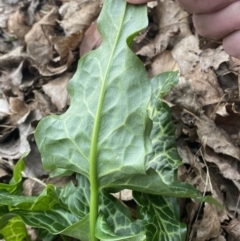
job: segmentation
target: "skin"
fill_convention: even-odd
[[[190,13],[193,13],[193,21],[196,31],[202,36],[209,38],[218,40],[220,38],[223,42],[223,46],[226,52],[232,56],[240,59],[240,1],[238,0],[178,0],[180,6]],[[129,2],[135,4],[142,4],[147,2],[150,0],[126,0]]]

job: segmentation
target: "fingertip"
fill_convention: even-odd
[[[240,44],[239,46],[240,40],[240,30],[239,30],[230,34],[223,39],[223,46],[225,51],[230,55],[236,58],[240,59]]]

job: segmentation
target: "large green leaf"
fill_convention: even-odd
[[[147,74],[141,62],[131,51],[128,46],[132,41],[136,33],[147,25],[147,15],[146,6],[140,6],[136,7],[121,0],[106,0],[103,9],[98,21],[98,27],[104,41],[100,48],[86,55],[80,60],[77,71],[70,83],[68,89],[71,99],[71,105],[65,114],[58,116],[51,116],[42,120],[37,128],[35,137],[42,156],[44,167],[48,169],[63,168],[77,172],[89,178],[92,186],[98,183],[100,190],[102,186],[122,178],[145,172],[145,156],[150,149],[146,128],[148,119],[146,110],[149,100],[151,89]]]

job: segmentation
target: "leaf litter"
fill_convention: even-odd
[[[176,137],[179,153],[183,160],[183,165],[179,169],[179,179],[190,183],[197,187],[203,195],[210,194],[223,204],[223,209],[219,210],[209,204],[202,204],[193,200],[181,200],[181,219],[187,223],[189,230],[187,240],[196,241],[213,240],[217,241],[232,240],[238,240],[240,236],[238,215],[240,211],[239,194],[240,184],[240,139],[239,120],[240,114],[239,95],[239,71],[240,61],[226,54],[222,47],[220,42],[206,39],[197,35],[192,25],[191,16],[179,7],[175,0],[163,0],[149,3],[149,27],[135,39],[133,50],[142,60],[148,72],[150,77],[165,71],[178,70],[180,74],[179,83],[171,91],[165,99],[171,108],[177,128]],[[41,159],[33,137],[34,130],[38,122],[45,116],[53,113],[61,114],[69,107],[69,98],[66,89],[67,84],[75,72],[79,56],[96,48],[101,44],[101,39],[97,31],[95,22],[101,9],[102,1],[86,0],[62,1],[47,0],[27,1],[19,1],[1,0],[0,5],[1,14],[0,19],[0,179],[4,184],[10,180],[15,163],[24,153],[29,152],[26,162],[24,193],[29,196],[39,193],[42,187],[36,180],[42,180],[44,184],[50,182],[56,185],[63,185],[72,178],[50,178],[41,165]],[[127,190],[116,196],[124,201],[132,198]]]

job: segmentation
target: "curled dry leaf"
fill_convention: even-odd
[[[211,149],[207,147],[204,153],[204,157],[208,162],[215,163],[218,167],[220,171],[223,176],[224,177],[231,180],[240,180],[240,161],[230,156],[224,155],[220,155],[216,153]]]
[[[231,156],[239,160],[240,158],[240,150],[233,144],[231,139],[227,133],[222,129],[218,128],[213,121],[203,114],[201,117],[196,119],[197,132],[199,137],[199,139],[205,146],[205,144],[210,147],[217,153],[221,153],[226,155]]]
[[[83,3],[79,3],[72,1],[65,3],[60,10],[60,14],[62,15],[63,19],[60,23],[61,27],[63,28],[66,35],[67,36],[81,32],[87,29],[91,24],[97,17],[99,15],[100,9],[99,3],[95,1],[88,1]]]
[[[200,53],[199,58],[200,56],[200,60],[201,70],[204,71],[208,71],[212,66],[216,71],[222,63],[229,61],[229,55],[224,51],[222,46],[217,47],[219,48],[213,49],[207,49],[204,51]]]
[[[173,57],[171,53],[172,52],[167,50],[158,55],[154,58],[150,68],[148,71],[148,72],[150,76],[151,77],[155,76],[163,72],[172,71],[178,71],[179,69],[178,65],[176,61]]]
[[[7,24],[7,30],[10,34],[14,34],[17,38],[18,39],[23,42],[26,34],[28,33],[31,28],[31,26],[27,24],[27,19],[25,14],[27,14],[24,12],[20,10],[23,8],[20,8],[20,9],[12,14],[11,15],[8,19]]]
[[[181,109],[185,109],[193,113],[197,114],[201,112],[202,108],[201,104],[199,102],[196,94],[193,87],[190,82],[183,76],[179,78],[179,81],[177,85],[173,87],[169,93],[165,98],[167,101],[175,105],[180,106]]]
[[[64,74],[45,85],[43,85],[43,89],[45,93],[45,94],[49,96],[52,102],[58,109],[58,111],[61,111],[65,109],[69,103],[69,95],[66,88],[69,81],[72,77],[74,75],[70,73],[66,73]]]
[[[22,1],[18,0],[6,0],[4,1],[0,1],[0,28],[4,29],[5,28],[7,27],[7,21],[9,17],[12,13],[15,13],[18,9]],[[13,6],[12,3],[15,3]]]
[[[206,72],[202,71],[200,65],[198,64],[192,71],[185,75],[185,78],[189,81],[191,86],[192,86],[197,97],[198,102],[199,102],[202,107],[209,105],[218,103],[224,100],[224,94],[222,90],[219,85],[216,74],[210,69]]]
[[[49,63],[49,54],[51,50],[51,48],[49,40],[49,36],[53,36],[54,34],[54,27],[55,27],[58,14],[58,9],[54,6],[49,13],[44,16],[41,20],[34,24],[31,30],[25,36],[25,40],[27,47],[27,51],[30,57],[35,61],[35,65],[43,66]]]
[[[240,137],[239,135],[240,131],[239,120],[240,116],[239,105],[234,103],[228,103],[230,104],[226,104],[222,105],[220,110],[219,109],[218,107],[217,112],[218,110],[215,120],[216,124],[225,130],[231,137],[234,141],[235,146],[239,146],[240,142]],[[221,109],[221,112],[218,111],[220,111]]]
[[[205,204],[203,218],[200,223],[196,225],[197,234],[196,241],[204,241],[208,240],[212,238],[215,238],[219,236],[221,232],[221,225],[218,216],[217,210],[215,206],[210,204]]]
[[[60,65],[61,65],[67,62],[68,60],[73,54],[72,52],[78,48],[82,40],[83,36],[83,32],[79,32],[75,34],[73,34],[67,37],[59,36],[50,36],[49,39],[55,51],[57,52],[59,60]]]
[[[232,240],[237,241],[239,241],[240,239],[240,221],[238,219],[234,219],[228,224],[229,225],[224,227],[224,228],[232,239]]]
[[[190,36],[183,39],[177,44],[175,46],[172,51],[172,54],[174,58],[177,62],[180,68],[180,72],[183,76],[188,73],[192,71],[199,61],[199,56],[200,50],[198,44],[198,39],[194,35],[190,35]]]
[[[168,46],[174,45],[182,39],[191,34],[187,17],[188,17],[188,13],[180,8],[176,1],[168,0],[162,0],[164,1],[159,1],[157,6],[153,10],[153,15],[154,19],[157,24],[159,29],[158,33],[152,42],[143,47],[143,48],[136,53],[139,55],[146,56],[150,58],[154,57],[159,54],[166,50]]]

